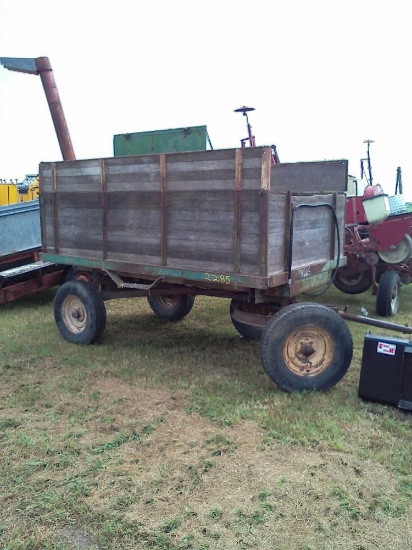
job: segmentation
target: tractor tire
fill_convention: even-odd
[[[106,311],[104,303],[101,297],[95,288],[91,285],[83,281],[71,281],[60,286],[56,294],[54,302],[54,315],[56,323],[60,333],[64,339],[74,344],[87,345],[96,343],[100,338],[106,326]]]
[[[195,298],[194,296],[187,294],[181,294],[182,295],[159,296],[161,295],[149,296],[147,299],[152,310],[159,318],[170,321],[178,321],[184,318],[192,309],[194,304]]]
[[[324,391],[330,389],[340,381],[347,371],[351,363],[353,352],[353,343],[351,334],[346,324],[338,314],[326,306],[314,303],[296,303],[283,308],[268,321],[261,338],[260,345],[260,355],[263,367],[267,374],[278,387],[286,392],[315,391]]]
[[[376,297],[376,310],[377,314],[383,317],[388,317],[396,315],[398,312],[400,303],[401,285],[399,274],[395,271],[387,270],[389,271],[384,272],[380,279]]]

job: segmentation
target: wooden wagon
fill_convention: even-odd
[[[287,391],[330,388],[340,380],[350,365],[352,354],[352,339],[346,324],[334,310],[318,304],[297,301],[296,296],[330,285],[331,274],[345,263],[343,247],[347,162],[343,160],[272,165],[270,147],[248,148],[149,155],[44,163],[40,167],[40,193],[43,260],[74,266],[67,282],[56,292],[55,317],[62,336],[73,343],[88,344],[98,341],[106,325],[105,300],[128,296],[146,296],[155,314],[170,320],[181,320],[192,308],[195,296],[201,294],[231,299],[230,314],[235,327],[245,338],[260,338],[261,359],[265,370],[276,384]]]

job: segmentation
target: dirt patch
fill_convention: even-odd
[[[266,432],[254,422],[244,421],[232,426],[221,426],[195,414],[187,414],[187,394],[182,391],[172,393],[130,385],[110,373],[93,374],[72,387],[69,399],[58,393],[59,384],[64,382],[67,371],[47,365],[49,382],[52,377],[59,381],[54,394],[48,396],[55,406],[53,416],[45,420],[44,408],[16,415],[16,408],[3,409],[2,416],[9,412],[18,429],[20,420],[25,434],[30,434],[40,417],[46,436],[33,442],[22,439],[21,448],[26,457],[22,472],[38,464],[28,479],[39,487],[47,483],[53,471],[53,490],[65,495],[76,493],[77,503],[93,511],[93,517],[128,522],[136,539],[136,548],[152,548],[281,549],[297,548],[314,549],[393,550],[412,548],[412,512],[405,496],[405,507],[400,506],[398,477],[389,469],[375,461],[358,459],[351,454],[326,451],[297,445],[265,444]],[[60,529],[53,534],[75,548],[96,548],[100,533],[98,523],[92,526]],[[42,381],[42,369],[27,372],[17,383],[35,386]],[[170,546],[161,546],[153,541],[167,540]]]
[[[391,507],[399,488],[391,472],[373,461],[358,460],[344,453],[320,452],[299,446],[264,445],[265,431],[254,422],[243,422],[233,426],[218,426],[195,414],[187,415],[184,391],[171,395],[166,392],[132,387],[111,376],[95,380],[94,387],[100,391],[100,402],[115,415],[117,427],[144,426],[151,425],[153,430],[137,441],[129,440],[118,450],[118,465],[111,472],[101,471],[96,477],[97,488],[86,500],[95,509],[104,510],[116,491],[118,502],[127,502],[124,511],[126,518],[150,533],[173,531],[176,540],[180,540],[189,533],[196,536],[199,544],[214,544],[210,548],[287,548],[304,546],[308,548],[347,548],[351,540],[355,549],[408,548],[411,538],[412,515],[410,511],[396,510]],[[220,547],[216,540],[226,541]]]

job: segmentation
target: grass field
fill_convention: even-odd
[[[69,549],[296,549],[411,550],[412,544],[412,414],[393,408],[359,400],[357,393],[365,325],[349,323],[355,344],[354,360],[345,378],[328,393],[287,394],[278,390],[265,374],[259,360],[258,343],[243,340],[231,325],[228,300],[198,297],[191,314],[179,323],[164,323],[153,315],[144,298],[107,302],[108,322],[101,344],[81,348],[65,342],[58,333],[53,318],[53,291],[49,291],[0,307],[0,394],[0,550]],[[368,293],[353,298],[331,289],[321,300],[330,304],[348,304],[353,313],[362,306],[374,313],[374,298]],[[394,322],[412,324],[412,285],[402,288],[401,309]],[[371,328],[372,333],[382,334],[387,331]]]

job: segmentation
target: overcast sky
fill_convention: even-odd
[[[360,176],[359,160],[366,155],[365,139],[374,139],[371,150],[374,183],[380,183],[388,194],[394,193],[397,167],[401,167],[405,195],[412,199],[412,80],[410,74],[412,47],[411,19],[407,0],[293,0],[190,0],[121,0],[115,1],[0,0],[0,57],[49,57],[62,102],[77,159],[112,156],[113,134],[200,125],[207,125],[214,148],[238,147],[240,138],[246,137],[245,119],[232,110],[246,104],[257,109],[249,116],[258,145],[276,144],[281,161],[288,162],[347,158],[352,175]],[[23,180],[25,173],[37,173],[39,161],[61,160],[61,155],[40,81],[37,76],[15,73],[0,67],[0,178]]]

